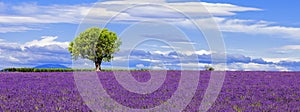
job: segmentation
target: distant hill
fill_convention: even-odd
[[[55,64],[43,64],[45,65],[40,65],[33,68],[69,68],[65,66],[64,65],[56,64]]]

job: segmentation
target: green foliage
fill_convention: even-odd
[[[1,71],[3,72],[16,72],[14,71],[23,72],[34,72],[34,68],[6,68]]]
[[[6,68],[0,71],[3,72],[67,72],[82,71],[95,71],[95,69],[77,69],[65,68],[67,69],[61,68],[43,68],[39,69],[35,68]]]
[[[141,68],[141,69],[137,71],[149,71],[151,69],[147,68]]]
[[[204,67],[206,71],[212,71],[216,70],[212,67],[207,65]]]
[[[117,37],[116,33],[112,32],[107,29],[106,28],[102,29],[96,27],[90,28],[83,32],[78,35],[69,45],[68,50],[71,54],[73,59],[76,60],[79,58],[88,59],[100,65],[102,61],[106,62],[110,62],[113,58],[113,54],[118,51],[119,51],[119,47],[121,44],[121,40]]]
[[[41,69],[35,68],[6,68],[0,71],[1,72],[92,72],[96,70],[94,69],[80,69],[64,68],[39,68]],[[134,69],[121,69],[115,68],[113,69],[108,68],[101,70],[105,72],[118,71],[148,71],[151,69],[138,69],[140,70]]]

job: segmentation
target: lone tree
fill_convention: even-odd
[[[208,65],[205,65],[204,67],[206,71],[213,71],[216,70],[212,67]]]
[[[88,59],[94,62],[95,63],[96,71],[101,71],[101,65],[102,61],[106,62],[110,62],[112,59],[115,52],[119,51],[119,47],[121,44],[121,40],[117,37],[116,33],[112,32],[105,28],[101,29],[97,27],[92,27],[81,33],[69,44],[68,50],[71,54],[73,59],[76,60],[79,58]]]

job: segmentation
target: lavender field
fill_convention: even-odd
[[[300,73],[294,72],[227,72],[225,80],[221,91],[216,101],[209,110],[213,112],[216,111],[300,111]],[[91,111],[81,97],[75,83],[73,74],[72,72],[64,73],[59,72],[51,73],[10,73],[2,72],[0,75],[0,107],[1,111]],[[123,88],[116,80],[112,72],[98,72],[99,78],[103,86],[107,91],[111,98],[123,105],[131,108],[142,109],[152,108],[168,100],[176,90],[176,87],[180,78],[180,71],[168,71],[165,81],[159,89],[152,93],[143,95],[130,92]],[[201,71],[200,80],[196,93],[192,100],[184,111],[198,111],[202,99],[210,78],[210,72],[206,71]],[[149,80],[150,77],[148,71],[134,71],[136,72],[131,72],[136,79],[141,82]],[[198,74],[200,71],[194,71],[192,73]]]

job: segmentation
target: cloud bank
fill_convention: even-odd
[[[60,42],[55,40],[59,37],[53,36],[43,36],[38,40],[34,40],[23,44],[11,42],[8,42],[4,40],[0,40],[0,64],[0,68],[15,67],[33,67],[37,65],[46,64],[62,64],[67,66],[72,67],[72,61],[69,52],[67,51],[67,47],[69,42]],[[219,55],[215,53],[208,50],[186,51],[182,52],[170,51],[164,51],[144,49],[134,49],[132,50],[125,50],[118,52],[113,60],[116,63],[122,63],[120,67],[126,68],[126,67],[138,69],[146,68],[157,69],[181,69],[181,67],[187,68],[191,70],[203,70],[205,65],[209,65],[215,67],[218,71],[218,67],[222,66],[222,64],[212,64],[211,55]],[[227,54],[227,65],[226,70],[234,70],[257,71],[257,70],[264,71],[298,71],[300,67],[300,60],[279,59],[265,58],[253,58],[246,56],[238,54]],[[190,60],[192,56],[196,56],[199,58],[195,64],[195,60]],[[104,67],[110,67],[112,63],[104,63]],[[124,55],[128,53],[126,52],[130,52],[130,56]],[[93,65],[88,66],[93,68]],[[123,63],[127,61],[130,63]]]

